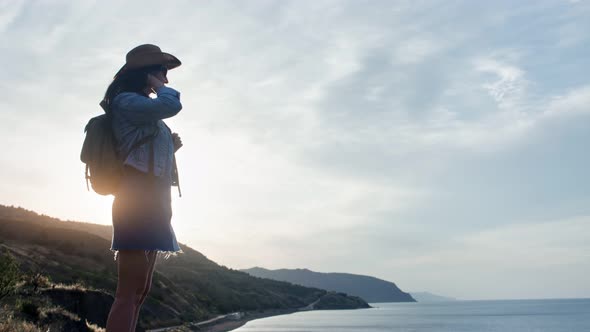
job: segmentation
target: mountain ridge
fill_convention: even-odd
[[[370,276],[339,272],[316,272],[306,268],[288,269],[281,269],[271,270],[256,266],[252,268],[239,270],[255,276],[275,280],[284,281],[309,287],[313,287],[332,291],[341,292],[362,298],[369,303],[390,302],[416,302],[416,300],[408,293],[402,291],[395,283]]]

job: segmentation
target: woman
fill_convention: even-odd
[[[179,185],[176,177],[174,153],[183,145],[177,133],[172,133],[162,120],[176,115],[182,108],[179,92],[164,85],[168,82],[167,71],[180,66],[181,62],[173,55],[163,52],[156,45],[144,44],[133,49],[127,54],[125,65],[121,68],[108,88],[101,105],[110,116],[119,154],[124,160],[124,173],[113,202],[112,216],[113,232],[111,249],[118,263],[118,282],[114,301],[109,314],[106,328],[107,332],[126,332],[135,331],[141,306],[150,290],[157,253],[167,253],[165,258],[182,252],[177,242],[171,223],[171,185]],[[151,98],[150,93],[155,93],[157,97]]]

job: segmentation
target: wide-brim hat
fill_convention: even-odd
[[[181,61],[173,55],[168,53],[162,52],[158,46],[151,44],[144,44],[136,47],[129,51],[126,56],[126,62],[115,75],[115,78],[122,73],[126,71],[154,65],[163,65],[169,70],[177,67],[181,65]]]

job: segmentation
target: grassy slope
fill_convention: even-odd
[[[257,311],[271,309],[292,309],[302,307],[325,295],[327,291],[272,280],[253,277],[245,273],[218,265],[190,247],[181,244],[184,254],[165,260],[161,259],[157,262],[151,292],[142,310],[141,325],[148,327],[171,325],[189,321],[201,320],[215,315],[235,311]],[[0,243],[9,249],[17,259],[23,271],[40,272],[50,277],[52,283],[77,284],[112,295],[116,287],[116,264],[110,251],[111,227],[107,226],[76,222],[62,221],[19,208],[0,206]],[[348,308],[367,307],[366,303],[359,299],[339,295]],[[337,302],[332,294],[329,303]],[[96,322],[100,327],[102,322]]]

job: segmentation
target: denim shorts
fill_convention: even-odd
[[[179,246],[171,222],[172,213],[171,202],[171,189],[170,180],[162,177],[157,177],[138,170],[130,166],[125,166],[123,177],[118,190],[113,201],[112,210],[112,219],[113,227],[112,242],[110,250],[114,252],[115,261],[119,250],[144,250],[147,256],[150,250],[165,254],[166,259],[173,255],[175,256],[182,251]]]

